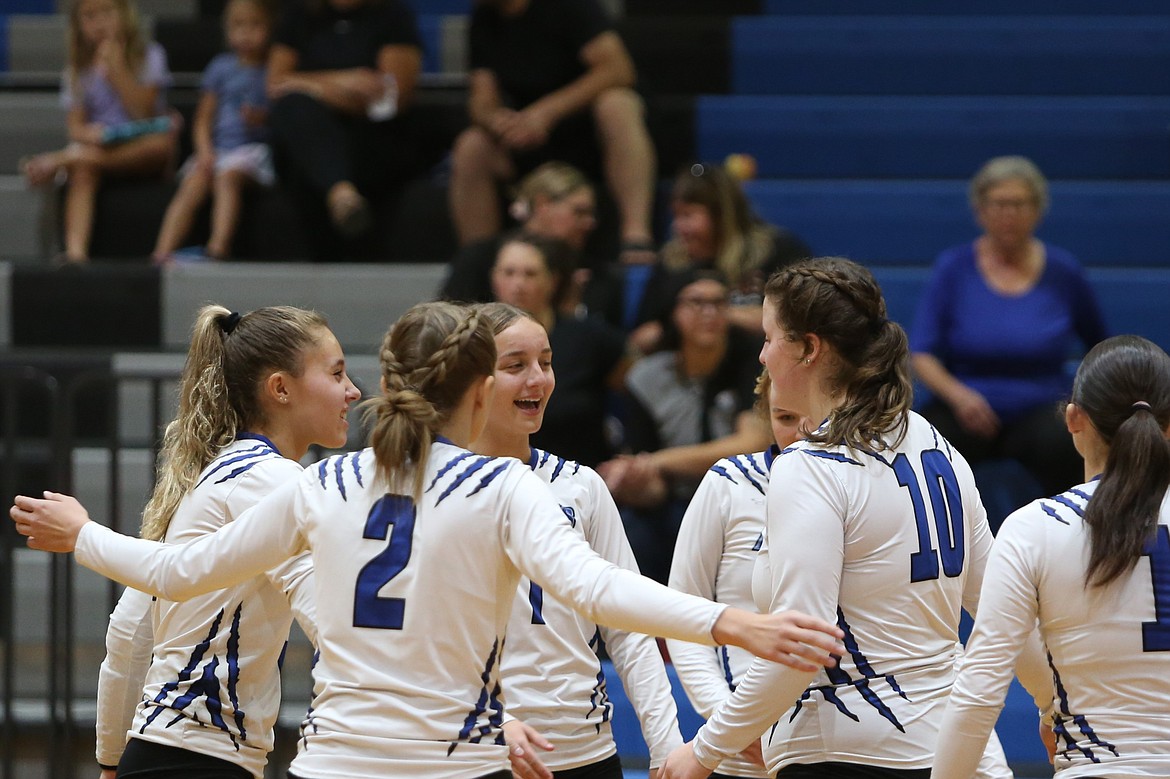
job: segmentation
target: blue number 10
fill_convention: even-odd
[[[894,460],[893,468],[899,484],[908,489],[914,510],[919,546],[918,551],[910,554],[911,582],[939,579],[940,559],[943,572],[950,578],[962,574],[965,556],[964,517],[959,485],[949,459],[940,450],[932,449],[921,452],[921,463],[926,482],[933,524],[936,530],[940,548],[936,551],[931,541],[930,522],[917,474],[905,453],[899,453]]]
[[[410,496],[387,494],[377,501],[370,510],[363,535],[367,539],[389,540],[388,546],[366,563],[359,573],[355,590],[353,623],[355,627],[363,627],[402,630],[404,621],[405,599],[379,596],[379,591],[391,580],[403,571],[409,561],[412,550],[416,510],[413,500]]]

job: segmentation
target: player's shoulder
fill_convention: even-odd
[[[746,489],[755,491],[762,495],[766,494],[772,460],[780,451],[774,446],[772,450],[731,456],[718,460],[708,471],[705,479],[715,485],[732,489]]]
[[[305,469],[304,482],[321,491],[328,493],[334,492],[347,501],[353,488],[364,489],[371,483],[376,473],[376,464],[372,449],[366,449],[336,454],[323,459]]]
[[[1087,505],[1097,486],[1096,480],[1077,485],[1055,495],[1037,499],[1019,509],[1009,516],[1015,526],[1024,523],[1058,532],[1080,528]]]
[[[241,484],[255,481],[284,480],[300,472],[302,467],[294,461],[283,457],[272,442],[263,437],[247,435],[240,437],[222,448],[201,473],[196,483],[196,488],[225,486],[232,488]]]
[[[532,447],[527,464],[532,471],[548,484],[553,485],[558,483],[581,482],[585,483],[601,478],[593,469],[548,451]]]
[[[501,489],[513,479],[522,479],[528,470],[524,464],[512,457],[496,457],[475,453],[455,445],[440,441],[433,444],[427,467],[423,487],[424,495],[433,497],[436,507],[451,498],[465,499],[488,496],[495,490]]]

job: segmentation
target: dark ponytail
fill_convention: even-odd
[[[1104,586],[1133,569],[1157,523],[1162,502],[1170,483],[1170,445],[1164,433],[1170,424],[1170,357],[1158,346],[1139,336],[1126,335],[1109,338],[1092,348],[1078,369],[1071,402],[1083,410],[1109,449],[1102,477],[1085,511],[1084,521],[1088,529],[1091,548],[1085,586]]]

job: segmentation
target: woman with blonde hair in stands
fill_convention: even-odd
[[[122,536],[92,522],[75,499],[49,492],[43,500],[18,496],[10,514],[33,548],[74,552],[79,563],[167,598],[185,598],[250,577],[303,551],[310,551],[315,571],[319,659],[314,669],[315,697],[290,774],[301,779],[378,779],[389,774],[443,777],[509,779],[511,772],[502,726],[505,708],[500,666],[506,627],[522,573],[597,623],[700,642],[740,644],[768,658],[810,669],[835,661],[828,652],[842,652],[834,625],[797,614],[755,615],[669,590],[601,559],[573,532],[547,486],[520,460],[476,455],[465,447],[482,433],[492,398],[497,354],[491,325],[479,312],[448,303],[427,303],[410,308],[387,332],[380,350],[383,393],[368,404],[373,423],[369,449],[326,459],[258,504],[249,515],[185,546],[167,546]]]
[[[509,213],[522,232],[563,242],[574,256],[573,266],[579,265],[586,242],[596,226],[596,200],[593,184],[582,172],[567,163],[548,162],[535,169],[519,182]],[[440,294],[444,299],[468,302],[488,302],[492,300],[491,270],[508,233],[502,233],[488,239],[470,244],[462,248],[451,262],[448,275]],[[566,303],[566,310],[573,304]]]
[[[105,779],[118,775],[143,779],[244,779],[263,776],[280,704],[279,666],[294,615],[308,636],[316,635],[310,562],[305,554],[238,584],[180,603],[155,598],[134,589],[126,589],[111,616],[106,638],[107,653],[98,678],[97,757]],[[347,376],[343,351],[321,315],[293,307],[266,307],[241,315],[211,304],[198,312],[179,388],[179,410],[164,435],[156,484],[143,515],[141,538],[175,544],[203,536],[238,518],[261,498],[302,473],[299,463],[312,445],[341,448],[348,438],[347,410],[360,394]]]

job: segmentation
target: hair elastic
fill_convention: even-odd
[[[1149,403],[1145,401],[1135,401],[1131,406],[1131,411],[1135,412],[1140,409],[1143,409],[1152,413],[1152,409]]]
[[[218,322],[225,335],[230,335],[237,326],[241,319],[241,315],[237,312],[231,312],[228,316],[219,318]]]

